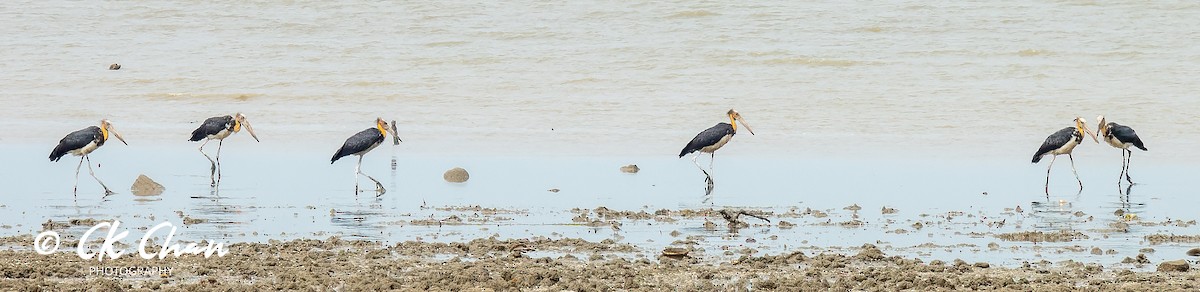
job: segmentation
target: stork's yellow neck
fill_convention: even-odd
[[[240,124],[239,122],[235,120],[233,123],[233,126],[232,131],[235,132],[239,132],[240,130]]]
[[[381,135],[385,137],[387,136],[387,132],[383,124],[379,123],[377,123],[377,129],[381,134]]]
[[[106,142],[109,136],[109,132],[106,127],[102,126],[100,127],[102,134],[102,140]]]
[[[730,121],[730,123],[735,133],[737,130],[737,124],[733,116],[731,115],[729,115]]]

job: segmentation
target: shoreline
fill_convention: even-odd
[[[329,290],[432,289],[482,291],[528,289],[541,291],[570,290],[655,290],[659,289],[708,290],[892,290],[909,289],[932,290],[992,289],[1036,290],[1083,289],[1149,291],[1189,290],[1199,287],[1200,272],[1140,272],[1081,262],[1032,262],[1016,268],[996,267],[986,262],[930,261],[887,255],[872,244],[865,244],[855,253],[782,252],[774,255],[744,256],[729,261],[711,261],[690,257],[647,257],[630,255],[631,245],[609,241],[593,242],[577,239],[513,239],[477,238],[466,242],[432,243],[411,241],[388,245],[373,241],[345,240],[333,237],[323,240],[303,239],[262,243],[233,243],[227,256],[206,258],[195,256],[149,260],[129,256],[102,262],[82,260],[72,253],[37,254],[31,251],[0,250],[0,256],[15,260],[0,264],[1,285],[10,289],[130,289],[306,289]],[[588,256],[546,255],[558,252],[582,253]],[[14,238],[3,238],[0,242],[11,242]]]

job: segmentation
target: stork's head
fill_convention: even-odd
[[[396,132],[394,123],[391,125],[386,121],[380,117],[378,117],[376,123],[377,123],[376,127],[384,137],[388,137],[387,136],[389,132],[393,137],[394,145],[399,145],[400,140]]]
[[[1096,118],[1099,122],[1097,132],[1100,135],[1104,135],[1107,133],[1108,127],[1105,117],[1102,115],[1100,115]]]
[[[115,128],[112,122],[106,119],[100,120],[100,127],[104,136],[103,139],[107,140],[110,133],[123,143],[123,144],[128,145],[126,141],[124,140],[122,136]]]
[[[235,124],[234,128],[234,132],[240,131],[240,127],[244,125],[249,133],[256,141],[261,142],[257,137],[251,125],[248,121],[246,117],[241,113],[236,113],[234,116]]]
[[[1080,116],[1075,119],[1076,125],[1076,129],[1081,135],[1085,135],[1089,136],[1097,143],[1099,143],[1097,137],[1086,125],[1086,120]]]
[[[754,133],[748,124],[747,124],[739,113],[733,109],[730,109],[727,113],[730,119],[730,123],[733,127],[736,132],[737,127],[737,123],[741,123],[746,129],[750,134],[754,135]]]

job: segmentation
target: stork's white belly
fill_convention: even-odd
[[[1122,149],[1128,149],[1131,145],[1132,147],[1132,143],[1123,143],[1120,141],[1115,137],[1109,137],[1108,136],[1104,137],[1104,139],[1107,143],[1114,147]]]
[[[94,141],[88,143],[88,144],[81,148],[69,151],[69,153],[78,156],[86,155],[92,152],[100,146]]]
[[[1053,155],[1070,154],[1075,147],[1077,146],[1079,141],[1076,139],[1071,139],[1065,144],[1057,149],[1051,151],[1050,153]]]
[[[724,145],[730,141],[733,135],[725,135],[716,143],[712,145],[701,148],[700,151],[706,153],[712,153],[724,146]]]
[[[213,135],[209,135],[208,134],[207,139],[212,139],[221,140],[231,135],[234,132],[227,130],[229,129],[224,129]]]

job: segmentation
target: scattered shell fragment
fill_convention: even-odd
[[[684,248],[674,247],[666,247],[662,252],[662,256],[671,257],[687,257],[690,250]]]

